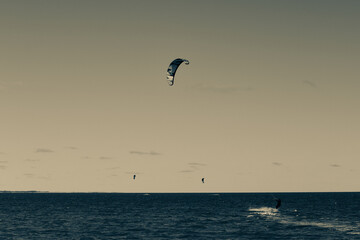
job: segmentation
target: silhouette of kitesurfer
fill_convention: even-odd
[[[204,183],[204,178],[202,178],[202,183]]]
[[[135,180],[136,176],[137,175],[133,175],[133,179]]]
[[[275,198],[277,199],[274,199],[277,203],[275,207],[276,209],[280,208],[281,204],[281,199]]]

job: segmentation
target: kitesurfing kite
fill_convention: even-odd
[[[135,180],[136,176],[137,175],[133,175],[133,179]]]
[[[187,66],[189,63],[189,61],[185,59],[180,58],[176,58],[178,59],[173,60],[170,64],[167,70],[167,79],[170,86],[173,86],[174,82],[175,75],[177,70],[184,61]]]
[[[204,178],[202,178],[202,183],[204,183]]]

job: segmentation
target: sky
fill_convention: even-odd
[[[58,192],[307,192],[360,191],[360,81],[359,77],[360,55],[360,1],[305,0],[301,1],[261,0],[235,1],[229,0],[135,1],[3,0],[0,4],[0,190],[23,191],[32,190]],[[169,86],[166,80],[166,70],[172,60],[179,57],[189,59],[190,65],[181,65],[176,75],[174,86]]]

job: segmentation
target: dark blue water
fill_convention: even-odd
[[[278,193],[274,196],[282,199],[282,207],[278,210],[273,209],[276,204],[271,194],[166,194],[145,194],[63,193],[0,193],[0,239],[360,239],[360,193]]]

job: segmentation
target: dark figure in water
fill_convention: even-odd
[[[280,208],[281,204],[281,199],[277,199],[277,197],[275,200],[277,203],[275,208],[277,209]]]
[[[202,183],[204,183],[204,178],[202,178]]]
[[[137,175],[133,175],[133,179],[135,180],[136,176]]]

